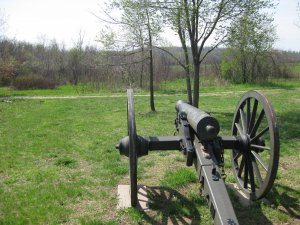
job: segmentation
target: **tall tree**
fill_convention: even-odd
[[[79,81],[80,75],[82,74],[84,51],[83,52],[84,35],[81,30],[80,32],[79,30],[78,38],[74,43],[74,47],[69,51],[68,64],[71,71],[72,77],[72,83],[75,85],[77,85]]]
[[[226,77],[236,82],[241,82],[243,83],[266,79],[269,74],[266,70],[271,66],[266,65],[273,62],[270,59],[273,45],[276,39],[275,27],[272,23],[274,18],[270,15],[257,9],[255,10],[246,10],[241,18],[235,23],[232,26],[229,30],[227,45],[228,49],[226,53],[226,61],[222,63],[223,73]]]
[[[199,88],[200,68],[201,64],[208,54],[223,43],[227,35],[227,30],[234,21],[239,18],[242,13],[246,8],[253,7],[263,8],[272,0],[255,0],[251,1],[229,0],[174,0],[172,1],[164,1],[167,6],[166,8],[182,7],[183,11],[182,16],[182,20],[185,25],[181,27],[186,30],[192,55],[192,60],[194,71],[194,80],[193,105],[198,108],[199,100]],[[206,51],[204,47],[208,45],[210,46]]]
[[[184,69],[185,73],[186,85],[188,102],[192,105],[192,98],[191,81],[190,77],[191,75],[191,71],[190,56],[188,48],[188,44],[186,24],[185,23],[182,15],[184,14],[184,9],[177,0],[170,8],[169,6],[161,8],[163,12],[164,17],[168,20],[171,27],[178,35],[180,40],[184,56],[184,62],[177,57],[169,51],[164,48],[158,48],[166,52],[174,59],[178,62],[180,66]]]
[[[141,51],[144,57],[145,47],[148,52],[149,62],[149,79],[150,101],[150,107],[152,111],[155,111],[154,96],[154,74],[153,51],[153,43],[158,37],[158,35],[161,29],[161,22],[159,14],[158,16],[159,11],[153,5],[151,0],[120,0],[123,12],[122,20],[130,33],[128,35],[135,43]]]
[[[152,30],[152,24],[150,21],[150,13],[149,11],[150,7],[149,7],[150,5],[148,0],[144,0],[144,4],[146,16],[146,28],[148,32],[148,41],[149,55],[150,61],[149,65],[150,77],[150,86],[149,84],[150,90],[150,107],[152,111],[155,111],[154,96],[154,75],[153,52],[153,48],[152,35],[153,37]]]
[[[109,12],[105,12],[107,16],[108,14],[109,20],[103,20],[109,23],[121,25],[123,31],[126,31],[124,36],[124,32],[119,31],[123,36],[118,38],[118,35],[114,35],[117,37],[115,39],[120,41],[124,43],[122,47],[128,52],[141,52],[142,57],[140,61],[142,65],[141,70],[141,85],[142,83],[142,78],[144,71],[144,64],[145,58],[149,58],[149,75],[150,103],[150,107],[152,111],[155,111],[154,96],[154,76],[153,49],[153,43],[158,39],[161,28],[161,16],[159,16],[159,12],[151,0],[115,0],[110,3],[109,8],[119,10],[121,13],[121,17],[119,21],[115,18],[111,17]]]

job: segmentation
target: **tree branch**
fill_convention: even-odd
[[[186,69],[186,65],[183,64],[177,57],[167,50],[163,48],[156,46],[152,46],[170,55],[173,59],[177,61],[178,64],[179,62],[180,66],[181,66],[185,69]]]

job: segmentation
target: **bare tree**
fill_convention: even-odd
[[[69,52],[69,56],[68,61],[69,67],[71,71],[72,77],[72,83],[75,85],[77,85],[79,81],[80,76],[82,72],[82,68],[83,56],[84,52],[83,51],[84,35],[82,31],[80,31],[78,35],[78,39],[75,41],[74,42],[74,46]]]
[[[168,22],[171,27],[179,36],[183,52],[184,57],[183,61],[180,56],[176,56],[170,51],[166,48],[160,47],[156,47],[159,49],[165,52],[170,56],[183,68],[185,72],[186,84],[188,103],[192,104],[192,98],[191,81],[190,77],[191,71],[191,67],[188,46],[188,41],[187,36],[186,25],[182,16],[184,12],[183,9],[178,1],[176,1],[170,6],[168,5],[172,3],[170,2],[169,2],[165,4],[160,3],[159,7],[160,9],[163,13],[163,15]]]
[[[166,10],[177,8],[179,7],[182,12],[181,16],[181,20],[183,24],[182,29],[185,29],[191,50],[192,58],[192,62],[194,70],[194,82],[193,105],[198,108],[199,100],[199,89],[200,67],[201,64],[208,54],[210,54],[213,50],[219,46],[225,41],[227,34],[227,29],[232,23],[234,21],[239,18],[244,9],[248,7],[265,7],[265,3],[269,0],[255,0],[251,1],[229,0],[217,0],[213,1],[209,0],[174,0],[165,2]],[[210,46],[208,50],[204,50],[205,46]],[[177,31],[179,36],[184,33]],[[167,19],[171,20],[175,18],[170,17]],[[171,25],[175,23],[171,21]]]
[[[106,10],[104,11],[108,18],[108,19],[100,18],[101,20],[114,25],[120,25],[124,32],[118,31],[123,36],[119,36],[110,32],[103,39],[107,43],[114,45],[117,40],[120,44],[119,47],[122,46],[123,51],[128,53],[128,55],[141,53],[141,59],[139,60],[141,64],[140,79],[140,86],[142,86],[142,82],[144,70],[144,65],[145,59],[149,59],[149,78],[150,100],[150,107],[152,111],[155,111],[154,96],[154,77],[153,48],[153,44],[158,37],[158,35],[161,29],[161,16],[158,16],[159,12],[151,0],[116,0],[111,2],[109,9],[118,9],[121,15],[120,20],[110,16],[110,12]]]

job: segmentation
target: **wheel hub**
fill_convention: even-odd
[[[241,135],[239,139],[241,147],[240,149],[244,152],[246,152],[250,151],[250,145],[251,143],[249,135],[244,134],[242,135]]]

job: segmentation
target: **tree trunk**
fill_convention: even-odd
[[[199,83],[200,69],[200,65],[199,61],[195,62],[194,63],[194,88],[193,105],[194,107],[198,108],[199,104]]]
[[[151,35],[149,35],[149,49],[150,47],[149,51],[150,61],[149,67],[150,71],[150,105],[151,111],[155,111],[154,96],[154,87],[153,76],[154,78],[153,73],[154,73],[153,70],[153,59],[152,48],[152,44]]]
[[[185,61],[185,67],[184,67],[186,74],[186,81],[187,95],[188,103],[191,104],[192,104],[192,94],[190,76],[190,69],[189,54],[188,49],[186,43],[186,37],[185,32],[182,28],[181,21],[180,22],[181,16],[181,12],[179,8],[178,14],[177,21],[176,21],[178,28],[177,32],[179,35],[183,51],[184,51]]]
[[[258,77],[260,75],[258,70],[257,55],[256,53],[253,57],[252,64],[251,73],[250,82],[255,82],[257,78],[257,77],[259,78],[261,77]],[[256,67],[256,71],[255,69]]]
[[[186,72],[186,83],[187,91],[188,103],[191,104],[192,104],[192,97],[191,84],[189,72]]]
[[[186,68],[185,67],[186,75],[186,79],[187,95],[189,104],[192,104],[192,93],[191,89],[190,72],[190,67],[188,51],[186,45],[184,45],[185,60]]]
[[[242,83],[246,83],[246,73],[245,66],[245,62],[243,59],[242,64]]]
[[[247,81],[247,72],[246,67],[247,63],[246,60],[246,56],[243,52],[242,54],[242,83],[246,83]]]
[[[77,69],[73,70],[73,83],[76,87],[78,84],[79,77],[78,72]]]
[[[141,66],[140,81],[140,87],[142,90],[143,86],[143,80],[144,66],[144,61],[143,61]],[[142,54],[142,61],[144,58],[144,47],[143,43],[141,48]]]
[[[153,66],[153,62],[152,41],[152,37],[150,24],[149,13],[147,7],[146,7],[147,25],[149,40],[149,52],[150,62],[149,66],[150,72],[150,105],[151,111],[155,111],[154,96],[154,88],[153,79],[154,75]]]

